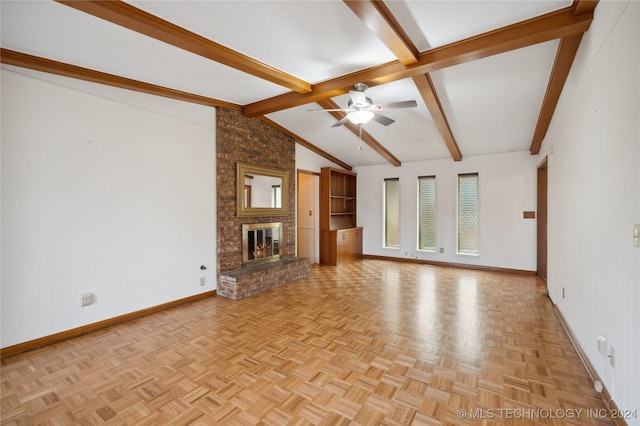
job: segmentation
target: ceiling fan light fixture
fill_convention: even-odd
[[[347,118],[354,124],[360,125],[361,124],[365,124],[371,120],[374,116],[374,113],[372,111],[362,110],[358,110],[356,111],[352,111],[347,114]]]

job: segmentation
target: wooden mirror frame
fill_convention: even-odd
[[[288,181],[289,173],[285,170],[262,166],[253,165],[245,163],[237,162],[237,217],[256,217],[279,216],[289,216],[288,205]],[[245,207],[244,203],[245,193],[245,176],[251,176],[260,175],[281,178],[282,182],[281,192],[282,198],[281,203],[282,207],[278,208],[266,207]]]

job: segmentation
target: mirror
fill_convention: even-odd
[[[237,162],[237,214],[239,217],[284,216],[288,215],[288,172],[285,170],[262,166],[253,165]]]

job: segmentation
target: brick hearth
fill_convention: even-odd
[[[243,268],[223,273],[220,276],[217,292],[218,295],[232,299],[240,299],[283,284],[308,276],[310,273],[310,259],[294,257],[274,262],[251,267]]]

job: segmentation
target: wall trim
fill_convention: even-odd
[[[599,381],[603,384],[603,389],[600,395],[607,409],[611,412],[619,412],[619,409],[617,405],[592,364],[586,354],[558,306],[549,298],[553,306],[556,315],[569,338],[572,344],[593,382]],[[617,417],[613,419],[616,425],[621,426],[627,426],[628,424],[625,419]]]
[[[435,266],[454,267],[454,268],[469,269],[496,272],[529,276],[536,276],[536,271],[516,269],[505,268],[481,265],[468,264],[448,262],[436,261],[424,259],[402,258],[388,256],[372,255],[364,254],[363,259],[385,260],[409,263],[426,264]]]
[[[306,174],[310,175],[319,176],[321,175],[321,173],[313,171],[305,170],[306,169],[301,169],[297,168],[296,171],[297,169],[298,174]]]
[[[0,349],[0,359],[44,346],[56,343],[102,329],[121,324],[136,319],[181,305],[201,300],[209,297],[216,296],[216,289],[184,298],[132,312],[72,329],[39,338]]]

